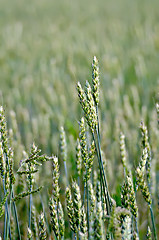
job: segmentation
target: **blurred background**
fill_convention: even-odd
[[[112,97],[117,99],[114,99],[116,107],[115,111],[121,107],[127,100],[132,102],[133,97],[140,102],[140,106],[135,106],[141,109],[144,105],[154,109],[154,93],[158,87],[157,82],[159,70],[158,66],[159,54],[159,44],[158,1],[138,0],[132,1],[126,0],[114,1],[92,0],[82,1],[61,0],[55,1],[45,0],[23,1],[25,0],[4,1],[0,0],[0,102],[4,107],[9,120],[8,124],[11,125],[10,110],[15,111],[19,130],[21,134],[23,142],[27,148],[34,139],[41,147],[50,152],[55,147],[54,152],[57,151],[56,147],[56,133],[60,125],[64,124],[69,131],[73,131],[78,128],[79,112],[79,106],[75,88],[78,80],[84,83],[86,79],[91,80],[91,64],[93,56],[96,55],[100,62],[101,102],[103,115],[107,116],[107,122],[109,121],[107,111],[114,111],[115,106]],[[110,92],[120,90],[119,96]],[[130,113],[125,113],[128,118]],[[137,92],[138,96],[133,95]],[[137,120],[133,118],[131,121]]]
[[[18,168],[19,162],[22,158],[24,149],[28,151],[33,141],[42,149],[42,153],[54,154],[58,155],[59,149],[59,128],[63,125],[66,131],[68,147],[68,166],[70,173],[74,170],[75,143],[79,133],[78,122],[82,114],[76,90],[76,84],[78,80],[84,85],[86,80],[91,80],[91,64],[94,54],[99,59],[101,88],[100,93],[100,111],[102,146],[107,159],[107,169],[111,192],[118,201],[119,183],[122,178],[122,167],[120,162],[119,139],[119,134],[122,129],[126,137],[126,142],[130,164],[134,167],[138,164],[140,157],[140,144],[141,146],[139,127],[141,120],[145,121],[150,133],[150,138],[153,154],[153,162],[152,166],[154,170],[153,182],[154,189],[153,194],[157,196],[157,185],[159,168],[157,165],[159,136],[157,126],[157,118],[155,108],[155,103],[158,99],[159,87],[159,16],[158,12],[159,6],[159,1],[155,0],[117,0],[79,0],[60,0],[56,1],[46,0],[4,0],[0,0],[0,104],[4,106],[8,125],[9,133],[15,149],[15,168]],[[143,230],[146,223],[141,214],[141,219]]]

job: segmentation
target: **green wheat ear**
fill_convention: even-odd
[[[131,226],[132,225],[130,216],[127,215],[127,217],[126,215],[123,221],[122,228],[122,232],[121,230],[122,234],[122,239],[125,240],[131,240],[132,239]]]
[[[146,163],[148,155],[147,153],[147,149],[145,148],[143,151],[142,156],[140,160],[139,166],[137,167],[136,172],[136,179],[137,177],[136,182],[137,186],[139,186],[139,188],[140,188],[144,198],[146,202],[150,205],[151,205],[152,201],[150,191],[149,193],[149,189],[144,176],[144,172],[146,167]]]
[[[88,183],[89,196],[90,206],[90,214],[94,214],[93,213],[95,209],[96,202],[96,198],[94,192],[93,186],[90,180]]]
[[[121,131],[120,136],[120,150],[121,160],[124,170],[125,174],[126,174],[128,170],[127,157],[126,149],[125,142],[125,136]]]
[[[87,227],[86,214],[85,209],[83,204],[81,212],[81,219],[80,230],[80,234],[83,240],[87,240],[88,239],[87,234]]]
[[[32,233],[32,232],[30,228],[28,226],[27,233],[27,240],[32,240],[32,236],[33,238]]]
[[[1,137],[2,147],[5,155],[6,154],[8,157],[8,134],[7,130],[5,117],[4,112],[4,110],[2,106],[0,106],[0,129]]]
[[[109,223],[108,232],[113,234],[115,240],[116,239],[132,239],[131,224],[132,224],[131,222],[130,213],[126,208],[116,207],[116,203],[114,201],[113,203],[111,215],[110,221]],[[126,232],[130,234],[126,236]]]
[[[80,189],[76,181],[73,181],[72,184],[72,188],[74,196],[73,202],[74,208],[74,212],[75,222],[77,229],[79,229],[81,221],[81,209],[82,205],[81,196]]]
[[[102,208],[102,202],[100,201],[96,203],[96,213],[94,223],[94,235],[95,239],[100,240],[104,240],[104,235],[103,226],[102,215],[103,217]]]
[[[77,89],[80,103],[83,110],[84,111],[84,115],[88,125],[89,126],[92,133],[94,132],[95,128],[97,125],[97,116],[95,106],[94,100],[92,95],[92,91],[90,86],[88,82],[86,82],[86,91],[84,91],[80,83],[78,81],[77,85]]]
[[[133,185],[132,176],[131,178],[131,173],[130,173],[126,176],[125,181],[122,187],[121,194],[121,200],[123,207],[126,207],[124,208],[130,209],[131,212],[136,219],[138,216],[138,209],[136,201],[135,193]]]
[[[85,165],[88,159],[88,152],[87,148],[86,135],[86,131],[84,118],[82,117],[80,121],[80,132],[79,136],[81,149],[81,154],[84,165]]]
[[[9,194],[9,192],[7,192],[2,200],[0,204],[0,217],[4,214],[3,207],[6,201]]]
[[[61,159],[62,159],[64,164],[65,172],[67,183],[68,185],[68,178],[67,167],[66,163],[67,157],[67,151],[66,136],[65,131],[63,127],[61,127],[60,132],[60,149]]]
[[[0,173],[2,177],[2,179],[5,175],[6,169],[6,165],[5,161],[4,156],[2,145],[2,141],[1,134],[0,132]]]
[[[81,176],[82,164],[82,163],[81,148],[79,139],[77,139],[76,148],[76,161],[77,175],[79,178]]]
[[[8,150],[9,156],[8,154],[9,168],[10,183],[12,186],[15,182],[15,178],[13,168],[13,161],[14,163],[13,158],[13,152],[12,148],[9,148]]]
[[[80,103],[84,113],[85,117],[87,121],[88,123],[89,121],[89,115],[90,111],[89,106],[87,100],[86,94],[83,89],[79,81],[77,84],[77,90]]]
[[[59,200],[58,207],[58,217],[59,229],[59,233],[62,239],[63,237],[64,239],[65,229],[65,222],[63,208],[61,203]]]
[[[86,92],[87,101],[89,109],[90,113],[89,111],[89,116],[88,125],[89,125],[92,132],[94,132],[94,130],[97,126],[97,117],[95,103],[93,98],[92,91],[91,87],[88,81],[86,81],[85,90],[86,88],[85,92]]]
[[[150,227],[148,226],[146,238],[148,240],[152,240],[152,233]]]
[[[139,240],[138,234],[135,232],[133,234],[133,240]]]
[[[73,203],[72,196],[71,192],[70,187],[66,187],[66,202],[67,212],[69,220],[71,230],[75,233],[77,232],[76,226],[75,223],[76,221],[74,213],[74,208]]]
[[[59,173],[59,169],[58,158],[55,156],[53,156],[52,159],[52,178],[53,182],[52,186],[53,188],[52,192],[55,202],[57,203],[59,199],[60,191],[59,182],[59,178],[60,174]]]
[[[88,153],[88,160],[87,167],[87,171],[86,176],[88,182],[89,180],[90,179],[92,170],[93,162],[95,154],[95,144],[93,140],[90,146],[90,149]]]
[[[44,187],[41,186],[35,189],[35,190],[23,192],[17,195],[13,198],[12,197],[12,201],[16,202],[16,201],[20,200],[25,197],[29,196],[35,193],[38,193],[40,191],[42,191],[40,190]]]
[[[94,100],[96,105],[98,105],[99,101],[99,88],[100,84],[99,77],[99,73],[98,58],[97,60],[96,56],[94,56],[92,64],[92,76],[93,90],[93,94]]]
[[[151,149],[148,136],[148,132],[147,128],[144,123],[143,120],[140,125],[141,132],[142,136],[142,141],[143,149],[146,148],[147,150],[147,155],[146,166],[147,180],[148,184],[150,184],[151,176]]]
[[[47,238],[46,230],[46,226],[44,217],[44,213],[41,213],[39,217],[39,239],[42,240],[46,240]]]
[[[60,149],[62,160],[65,161],[67,160],[67,150],[66,137],[65,132],[63,126],[60,128]]]
[[[36,218],[36,212],[35,207],[36,206],[32,205],[31,214],[31,226],[33,234],[36,239],[38,238],[38,228]]]
[[[53,198],[50,198],[49,204],[50,214],[51,220],[51,224],[52,230],[53,230],[55,235],[58,240],[59,238],[59,231],[58,218],[57,209],[57,205]]]

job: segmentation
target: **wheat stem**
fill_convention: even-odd
[[[89,228],[89,197],[88,184],[87,177],[86,180],[86,184],[87,198],[87,219],[88,233],[88,240],[90,239]],[[87,174],[87,173],[86,172],[86,174]]]
[[[10,239],[12,239],[11,236],[10,221],[8,209],[8,203],[6,199],[5,206],[5,213],[4,228],[4,240],[5,240],[5,239],[8,234],[8,227],[9,229],[9,233]],[[3,184],[4,194],[6,194],[5,184],[5,180],[3,176]],[[7,225],[7,229],[6,227]]]
[[[17,210],[15,202],[13,200],[13,207],[16,220],[17,227],[18,231],[18,240],[21,240],[20,228],[18,218]],[[12,190],[12,197],[14,200],[14,193]]]
[[[152,224],[154,236],[154,239],[157,240],[157,237],[155,224],[154,213],[153,214],[152,202],[150,206],[150,211]]]
[[[99,154],[100,160],[102,169],[102,173],[104,178],[104,181],[106,189],[107,194],[108,204],[109,208],[108,215],[110,215],[111,207],[110,198],[108,190],[108,186],[105,173],[103,163],[102,157],[101,150],[100,140],[98,130],[97,131],[98,144]]]
[[[102,173],[102,168],[100,159],[98,150],[96,142],[94,132],[93,134],[93,138],[95,145],[97,156],[98,161],[100,170],[100,177],[102,184],[101,189],[103,187],[104,194],[105,198],[106,206],[108,216],[109,214],[108,215],[109,212],[108,205],[108,201],[106,191],[105,193],[106,190],[104,181],[103,177],[104,177]]]

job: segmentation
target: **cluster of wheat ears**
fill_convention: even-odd
[[[124,179],[121,185],[121,193],[120,191],[121,202],[120,207],[116,202],[111,195],[111,189],[107,180],[107,164],[101,148],[101,143],[99,117],[98,111],[99,103],[99,90],[100,89],[98,59],[94,56],[92,64],[92,83],[86,82],[84,89],[78,81],[77,86],[77,90],[80,104],[83,110],[84,115],[79,122],[79,136],[76,147],[76,179],[69,175],[67,166],[68,162],[66,138],[64,128],[61,126],[60,135],[60,153],[63,163],[64,175],[60,170],[59,162],[57,156],[49,156],[39,153],[42,151],[33,143],[29,154],[24,152],[24,158],[19,164],[19,169],[14,170],[14,150],[12,146],[12,140],[9,136],[7,129],[5,116],[3,107],[0,108],[0,156],[1,192],[0,217],[4,220],[0,239],[53,239],[121,239],[125,240],[134,239],[139,239],[139,223],[138,219],[139,213],[136,194],[139,190],[147,204],[150,218],[150,220],[146,230],[145,239],[157,239],[154,214],[153,211],[153,201],[151,191],[151,159],[151,149],[147,127],[143,121],[140,125],[141,137],[141,150],[142,154],[139,158],[138,165],[133,171],[127,159],[127,154],[124,134],[121,132],[119,137],[120,141],[120,153]],[[39,186],[39,182],[40,176],[37,177],[40,168],[51,163],[52,179],[50,179],[52,186],[51,190],[46,193],[48,202],[42,202],[41,193],[46,186]],[[25,198],[27,201],[27,223],[25,226],[19,219],[19,215],[24,213],[20,204]],[[59,178],[65,178],[65,192],[61,190]],[[41,199],[40,202],[42,207],[41,213],[38,213],[37,199]],[[159,114],[159,105],[156,103],[156,114]],[[23,185],[25,181],[25,191]],[[15,194],[15,188],[17,193],[19,194]]]

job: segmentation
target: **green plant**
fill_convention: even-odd
[[[16,227],[15,234],[20,240],[23,235],[29,239],[47,239],[47,237],[52,235],[57,239],[109,239],[139,239],[140,233],[137,226],[141,224],[138,213],[140,210],[140,203],[138,203],[138,188],[140,188],[143,196],[150,210],[152,228],[148,227],[147,235],[147,239],[151,239],[151,230],[155,240],[157,237],[156,226],[153,210],[153,197],[156,196],[151,194],[152,164],[151,149],[147,129],[143,122],[140,124],[141,134],[141,151],[142,155],[136,168],[134,168],[129,164],[126,149],[125,137],[121,132],[119,135],[119,146],[123,168],[124,183],[121,182],[122,188],[114,197],[109,181],[109,174],[108,163],[102,152],[102,138],[99,109],[99,98],[100,94],[99,87],[99,73],[98,60],[94,56],[92,64],[92,84],[86,83],[84,90],[78,81],[77,88],[80,103],[84,114],[79,123],[79,138],[77,138],[76,151],[76,173],[73,174],[68,171],[70,153],[67,152],[66,136],[63,126],[60,131],[60,152],[59,157],[40,154],[41,150],[33,144],[28,155],[24,151],[25,158],[21,161],[20,166],[16,172],[13,168],[14,156],[10,143],[7,130],[3,107],[0,108],[0,169],[3,191],[3,198],[0,205],[0,211],[1,217],[4,213],[4,228],[3,233],[4,239],[12,239],[11,220],[13,214],[16,219]],[[28,215],[25,228],[25,231],[19,221],[18,211],[21,206],[17,202],[24,204],[24,208],[28,208]],[[59,158],[64,164],[65,175],[60,170]],[[19,176],[24,177],[19,184],[15,182]],[[40,213],[37,226],[36,212]],[[25,190],[19,193],[18,187]],[[47,167],[44,178],[42,173]],[[66,180],[65,182],[61,181],[64,175]],[[42,188],[41,183],[42,179],[44,187]],[[26,196],[28,200],[26,205],[25,201]],[[25,186],[22,184],[25,178]],[[51,178],[51,185],[48,182]],[[41,192],[46,193],[41,196]],[[120,197],[120,202],[117,201]],[[17,191],[16,195],[13,193]]]

